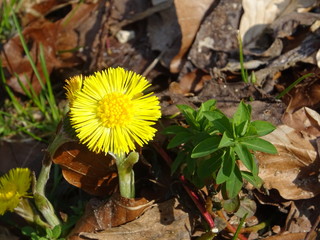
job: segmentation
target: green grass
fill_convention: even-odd
[[[40,44],[39,59],[41,65],[41,69],[43,73],[43,78],[40,74],[36,66],[35,61],[31,56],[23,35],[19,22],[14,12],[12,10],[11,15],[14,26],[19,36],[22,46],[34,73],[42,89],[39,94],[35,91],[29,78],[26,86],[21,82],[17,74],[14,74],[27,99],[23,101],[19,99],[9,86],[7,84],[0,58],[0,77],[9,100],[5,101],[6,104],[0,110],[0,137],[11,137],[15,135],[22,137],[27,136],[43,141],[54,132],[58,123],[62,117],[63,113],[65,113],[65,109],[59,109],[56,102],[53,91],[49,74],[47,70],[43,46]],[[9,19],[3,20],[4,21],[11,22]]]

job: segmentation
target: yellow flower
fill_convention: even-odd
[[[83,79],[82,75],[78,75],[80,76],[75,76],[66,81],[66,86],[64,88],[67,90],[66,95],[69,100],[69,105],[71,108],[73,101],[74,101],[76,92],[77,92],[82,89]]]
[[[31,178],[31,173],[29,169],[25,168],[14,168],[16,169],[11,169],[8,173],[0,177],[0,215],[3,215],[7,211],[13,211],[18,205],[22,197],[27,197],[28,195],[27,191],[30,187],[32,179]]]
[[[115,154],[126,153],[135,149],[135,143],[141,146],[146,143],[154,137],[156,129],[151,126],[160,118],[161,114],[158,98],[151,93],[144,95],[143,91],[151,85],[144,77],[131,71],[127,71],[119,67],[117,68],[110,68],[106,71],[98,72],[84,79],[81,91],[76,91],[72,97],[72,105],[70,109],[70,118],[71,124],[75,130],[80,141],[88,147],[90,151],[98,152],[111,152]]]

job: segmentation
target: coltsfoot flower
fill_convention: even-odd
[[[30,170],[26,168],[14,168],[16,169],[11,169],[8,173],[0,177],[0,215],[3,215],[7,211],[13,211],[18,205],[22,197],[29,197],[28,191],[30,187],[32,179]]]
[[[110,152],[115,154],[126,153],[135,149],[135,143],[141,146],[154,138],[156,129],[152,127],[161,115],[160,107],[158,98],[151,93],[144,95],[143,91],[147,89],[151,84],[142,76],[131,71],[127,71],[122,68],[118,67],[99,72],[87,77],[82,80],[82,76],[75,77],[66,83],[67,97],[70,102],[70,118],[71,124],[75,130],[81,143],[86,144],[90,151],[98,152]]]

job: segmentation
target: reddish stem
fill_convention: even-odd
[[[200,199],[198,194],[197,194],[189,188],[187,187],[186,183],[187,183],[185,178],[182,174],[180,177],[181,182],[182,180],[183,186],[184,188],[195,204],[201,213],[204,218],[207,222],[210,228],[211,229],[215,227],[214,222],[211,215],[210,214],[206,209],[204,206],[204,202],[203,199]]]

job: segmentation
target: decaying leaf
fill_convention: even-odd
[[[89,234],[97,234],[93,232],[104,230],[121,225],[136,219],[148,208],[152,205],[152,202],[148,202],[145,198],[138,199],[134,199],[122,198],[118,193],[111,195],[111,198],[106,201],[100,201],[96,199],[93,199],[87,204],[85,212],[81,219],[77,223],[70,234],[68,239],[72,240],[83,239],[82,237],[84,233]]]
[[[257,153],[256,156],[260,165],[259,176],[262,178],[267,189],[277,189],[283,198],[292,200],[301,199],[307,199],[315,196],[320,193],[319,182],[319,158],[316,146],[316,137],[307,134],[296,130],[285,125],[281,125],[273,132],[263,138],[275,145],[279,154],[273,155],[262,153]]]
[[[97,154],[89,151],[85,145],[74,142],[67,142],[58,148],[53,157],[53,162],[60,165],[62,169],[62,173],[65,179],[71,184],[82,189],[90,194],[97,196],[107,196],[112,194],[117,189],[118,181],[116,167],[113,158],[109,155],[104,155],[103,153]]]
[[[115,240],[123,239],[130,240],[147,240],[151,239],[164,240],[190,240],[191,228],[189,218],[189,214],[178,207],[178,203],[174,198],[165,202],[157,204],[142,215],[139,219],[116,228],[111,228],[101,232],[93,233],[81,232],[80,236],[86,239],[95,239],[104,240],[102,239]]]

